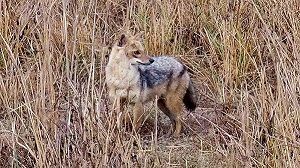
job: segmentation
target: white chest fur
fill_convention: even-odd
[[[109,89],[109,94],[111,98],[129,97],[130,99],[134,98],[138,96],[139,89],[138,85],[139,79],[139,73],[137,69],[124,61],[122,62],[116,62],[110,61],[107,66],[106,69],[106,82]]]

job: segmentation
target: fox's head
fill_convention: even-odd
[[[131,65],[136,65],[140,64],[145,65],[149,65],[155,61],[149,56],[145,53],[144,48],[141,42],[139,35],[133,36],[122,34],[112,48],[111,54],[109,55],[113,56],[117,56],[120,60],[124,60],[125,62],[125,58]]]

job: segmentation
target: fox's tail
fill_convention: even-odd
[[[191,80],[190,79],[189,85],[184,96],[183,101],[187,110],[192,111],[194,111],[196,109],[197,105],[197,97],[194,86]]]

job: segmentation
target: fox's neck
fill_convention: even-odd
[[[131,67],[129,66],[131,66],[129,61],[128,61],[124,55],[119,55],[121,54],[115,55],[112,54],[109,56],[109,60],[107,66],[111,68],[116,70],[119,69],[125,71],[123,70],[131,69]],[[123,57],[125,58],[122,58]]]
[[[129,87],[136,84],[136,83],[139,78],[139,73],[137,69],[137,67],[132,66],[129,61],[123,53],[117,52],[112,51],[109,57],[109,61],[107,65],[106,71],[108,76],[107,77],[107,78],[113,80],[115,85],[116,84],[118,88],[124,88]]]

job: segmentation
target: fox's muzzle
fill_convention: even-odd
[[[140,64],[145,65],[149,65],[153,63],[154,61],[154,59],[150,58],[148,62],[144,63],[145,62],[137,62]]]

